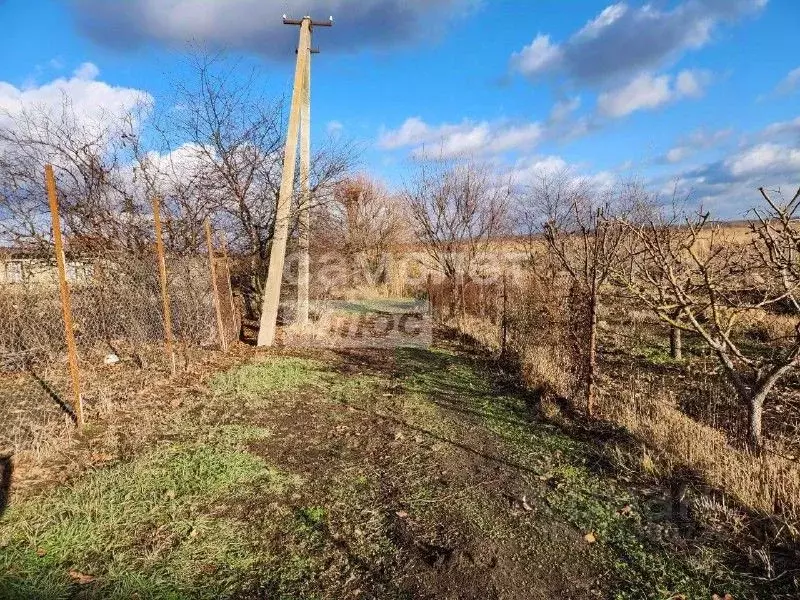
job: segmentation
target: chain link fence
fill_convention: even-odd
[[[113,256],[70,262],[68,270],[74,334],[81,358],[86,361],[110,355],[131,357],[144,364],[158,360],[159,347],[165,339],[164,314],[155,257],[127,254],[117,254]],[[18,281],[0,283],[0,369],[13,372],[35,365],[57,362],[66,350],[62,309],[54,266],[39,259],[30,259],[27,270],[38,274]],[[175,341],[179,344],[208,347],[220,341],[207,256],[167,256],[168,291]],[[217,257],[216,280],[225,341],[230,343],[238,337],[238,315],[233,303],[229,274],[225,259]]]
[[[713,358],[698,357],[684,366],[667,361],[668,333],[654,320],[625,301],[625,297],[605,296],[599,322],[602,358],[598,395],[597,418],[618,424],[643,441],[702,474],[709,484],[734,496],[746,506],[763,514],[777,514],[796,524],[800,518],[800,464],[796,458],[797,442],[780,444],[755,456],[736,443],[742,434],[735,418],[726,418],[717,410],[714,415],[702,414],[692,409],[693,404],[717,405],[732,397],[720,375],[712,370]],[[506,276],[489,281],[454,282],[446,279],[428,283],[428,294],[433,316],[484,346],[503,355],[527,384],[538,391],[543,403],[569,404],[570,410],[582,412],[587,368],[588,311],[585,300],[566,282],[555,277],[546,281],[519,273],[513,278]],[[663,342],[654,341],[654,335],[662,337]]]

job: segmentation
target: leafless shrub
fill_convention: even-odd
[[[415,233],[435,269],[454,285],[463,286],[471,277],[491,277],[497,275],[496,269],[487,268],[485,258],[491,240],[507,231],[511,193],[510,181],[498,175],[488,166],[474,162],[452,165],[435,162],[422,163],[414,180],[405,188],[403,195],[409,210]],[[455,305],[459,306],[463,303],[457,295]]]
[[[382,184],[364,175],[360,175],[345,180],[335,187],[331,201],[319,209],[313,223],[314,255],[336,253],[341,261],[342,277],[341,283],[349,288],[356,287],[375,288],[388,284],[391,276],[391,258],[397,246],[408,240],[407,220],[399,199],[391,194]]]

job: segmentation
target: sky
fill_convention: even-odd
[[[797,0],[663,0],[618,2],[573,0],[0,0],[0,112],[28,103],[57,103],[68,92],[77,110],[87,115],[129,108],[143,96],[162,104],[170,102],[170,84],[185,68],[188,43],[223,50],[242,58],[242,68],[257,67],[270,94],[289,98],[298,29],[281,25],[281,15],[335,18],[335,27],[314,29],[314,44],[322,53],[313,57],[312,134],[317,144],[330,135],[357,142],[363,150],[360,169],[400,187],[420,160],[472,158],[492,162],[523,185],[548,172],[565,168],[601,187],[620,179],[639,179],[666,199],[676,190],[721,218],[739,218],[759,202],[757,187],[780,188],[788,196],[800,185],[800,54],[796,51],[800,4]]]

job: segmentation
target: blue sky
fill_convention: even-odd
[[[721,216],[738,217],[758,200],[755,190],[759,185],[787,188],[800,185],[800,55],[795,51],[800,5],[796,0],[684,0],[616,3],[585,0],[308,0],[304,1],[224,0],[0,0],[0,108],[14,102],[52,102],[63,89],[80,97],[82,109],[130,101],[136,91],[148,92],[158,102],[169,102],[169,82],[181,73],[187,40],[226,49],[261,69],[272,94],[289,94],[296,30],[280,25],[280,15],[312,12],[316,18],[336,17],[335,28],[315,30],[315,44],[323,50],[313,61],[313,135],[318,141],[332,131],[364,145],[363,168],[397,186],[416,160],[427,155],[454,157],[475,156],[511,171],[521,184],[556,168],[568,168],[603,185],[618,177],[637,177],[667,195],[677,181],[680,189]]]

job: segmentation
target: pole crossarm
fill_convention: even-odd
[[[334,25],[334,20],[332,16],[330,17],[328,21],[314,21],[310,16],[306,16],[302,19],[291,19],[284,15],[283,18],[283,23],[286,25],[292,25],[297,26],[302,25],[305,20],[310,20],[310,27],[330,27]]]

